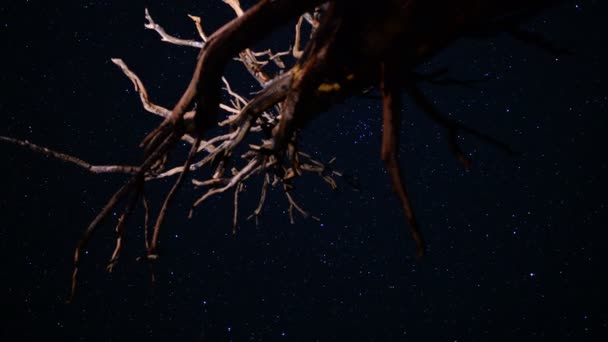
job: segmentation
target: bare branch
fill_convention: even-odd
[[[293,198],[289,191],[289,189],[285,189],[284,192],[288,200],[289,206],[289,213],[291,225],[295,223],[293,216],[293,210],[294,208],[300,213],[302,217],[307,218],[311,218],[315,220],[316,221],[320,221],[320,220],[317,216],[312,215],[306,211],[300,206],[297,203]]]
[[[240,5],[240,4],[239,0],[222,0],[223,2],[227,4],[234,10],[235,14],[239,17],[243,15],[244,13]]]
[[[242,104],[242,106],[246,106],[248,102],[241,96],[237,93],[233,91],[229,83],[224,76],[223,78],[222,76],[222,80],[225,86],[225,88],[224,88],[228,93],[231,96],[237,100],[239,105],[237,106],[236,113],[237,113],[241,112],[237,109],[240,109]]]
[[[257,226],[258,218],[260,215],[263,208],[266,196],[267,188],[270,183],[270,177],[267,172],[264,177],[264,179],[262,187],[260,193],[260,198],[257,206],[253,213],[247,218],[248,220],[255,216],[256,220],[256,224]]]
[[[318,20],[314,18],[309,12],[303,14],[304,19],[314,28],[316,29],[320,24]]]
[[[458,161],[462,164],[465,169],[469,169],[471,165],[471,161],[466,156],[460,147],[457,141],[458,131],[460,130],[476,137],[502,150],[508,154],[513,155],[515,153],[510,146],[490,136],[445,117],[439,111],[423,94],[414,84],[408,84],[407,89],[408,93],[419,107],[434,121],[448,130],[448,140],[450,149]]]
[[[239,193],[243,191],[244,187],[244,183],[239,183],[239,185],[235,188],[234,195],[234,199],[233,224],[233,228],[232,233],[236,235],[236,231],[238,222],[238,201]]]
[[[120,217],[117,224],[115,229],[116,233],[116,243],[115,248],[108,263],[106,267],[107,272],[111,273],[118,260],[122,248],[124,231],[127,219],[131,214],[139,198],[141,190],[139,190],[134,193],[126,206],[124,211]],[[143,183],[138,187],[143,188]]]
[[[301,28],[304,16],[300,16],[297,23],[295,27],[295,39],[294,46],[292,51],[293,57],[297,58],[298,59],[302,57],[303,51],[300,47],[301,45]]]
[[[291,52],[291,47],[290,47],[285,51],[274,53],[273,53],[271,49],[268,49],[264,51],[260,52],[252,52],[255,57],[268,56],[268,59],[262,62],[258,62],[262,65],[266,65],[268,62],[273,61],[277,67],[281,69],[285,69],[285,64],[281,59],[280,57],[289,55]]]
[[[159,25],[155,23],[149,12],[147,8],[145,10],[145,18],[147,22],[144,26],[148,29],[156,31],[160,36],[161,40],[173,44],[183,46],[187,46],[201,49],[205,44],[202,42],[191,40],[181,39],[176,37],[169,34]]]
[[[126,64],[122,59],[114,58],[110,60],[115,64],[120,67],[123,72],[132,82],[135,88],[136,92],[138,92],[144,109],[153,114],[155,114],[165,118],[169,117],[171,115],[171,111],[164,107],[157,105],[150,101],[145,87],[140,79],[134,72],[130,70]],[[195,141],[190,135],[183,135],[182,140],[186,141],[191,144]],[[194,115],[194,111],[192,111],[185,114],[185,121],[191,121]],[[220,106],[224,106],[221,103]]]
[[[259,157],[256,157],[249,162],[246,166],[231,178],[228,184],[221,188],[215,188],[210,190],[193,203],[192,207],[189,214],[189,217],[192,217],[193,212],[194,208],[204,201],[208,198],[214,195],[225,192],[235,186],[239,183],[245,180],[253,174],[258,168],[261,162]]]
[[[169,206],[173,199],[175,194],[181,185],[183,181],[187,174],[190,165],[193,158],[196,153],[200,143],[200,138],[197,138],[191,149],[187,158],[184,164],[183,169],[175,183],[167,195],[157,218],[153,233],[152,239],[150,243],[150,250],[148,253],[148,258],[157,258],[157,245],[158,245],[160,229]]]
[[[89,225],[84,232],[81,238],[77,244],[74,253],[74,269],[72,275],[72,281],[70,294],[67,300],[68,303],[72,301],[75,294],[77,283],[77,277],[79,269],[80,256],[91,238],[98,228],[103,220],[105,220],[110,213],[121,200],[132,191],[134,187],[141,183],[145,173],[161,158],[165,155],[167,150],[178,140],[179,136],[175,134],[170,134],[157,146],[159,147],[149,154],[139,168],[138,172],[129,179],[129,181],[116,191],[107,202],[106,204]]]
[[[111,61],[120,68],[123,72],[132,82],[134,86],[136,92],[138,92],[144,109],[153,114],[159,115],[164,118],[169,117],[171,113],[171,111],[161,106],[156,105],[150,101],[147,91],[145,87],[137,75],[131,71],[122,59],[116,58],[112,58]]]
[[[397,69],[393,64],[387,63],[381,64],[381,89],[383,100],[383,128],[381,156],[389,173],[393,188],[402,206],[403,211],[409,223],[410,234],[416,245],[416,254],[419,258],[424,254],[425,248],[424,241],[420,233],[418,224],[404,180],[397,156],[398,145],[400,101],[399,94],[400,90],[396,83],[395,76]]]
[[[195,23],[195,25],[199,34],[199,35],[203,41],[204,42],[206,42],[208,38],[203,29],[202,26],[200,17],[188,14],[188,18],[189,16]]]
[[[143,231],[144,244],[146,252],[146,254],[149,254],[149,248],[150,250],[148,239],[149,217],[149,202],[142,188],[142,201],[144,209],[144,220]]]
[[[144,160],[139,166],[94,165],[75,157],[21,140],[0,136],[0,140],[76,165],[93,173],[122,173],[130,175],[128,181],[113,194],[87,227],[75,248],[70,301],[74,295],[82,253],[102,222],[114,213],[118,205],[126,205],[116,225],[116,242],[106,270],[112,272],[123,249],[125,224],[141,196],[144,208],[144,235],[146,254],[140,260],[157,260],[161,228],[170,206],[189,173],[206,166],[203,180],[191,179],[193,188],[205,187],[190,209],[189,218],[197,206],[212,196],[233,190],[232,230],[235,234],[238,225],[239,197],[250,177],[260,174],[264,177],[257,206],[248,219],[255,217],[257,223],[263,209],[269,186],[282,190],[286,197],[290,221],[294,223],[294,212],[319,221],[296,202],[292,181],[306,172],[315,173],[333,189],[337,189],[336,177],[340,177],[357,189],[356,180],[334,167],[335,157],[327,162],[322,162],[299,150],[298,133],[315,115],[347,97],[367,92],[380,83],[383,108],[382,154],[394,190],[401,205],[419,256],[424,252],[424,245],[397,156],[400,91],[403,87],[429,117],[448,130],[449,145],[458,160],[468,167],[470,162],[458,145],[458,132],[465,132],[512,153],[509,147],[493,138],[443,116],[417,87],[417,82],[468,85],[472,82],[440,78],[441,72],[423,76],[415,72],[416,67],[443,49],[454,39],[486,30],[481,23],[514,24],[508,20],[513,10],[535,10],[536,6],[483,4],[478,1],[468,1],[463,4],[446,1],[431,4],[406,0],[378,2],[371,17],[368,6],[352,2],[346,7],[339,1],[309,0],[260,0],[245,12],[238,0],[222,0],[236,13],[236,18],[208,37],[203,30],[201,18],[189,14],[202,41],[182,39],[169,34],[145,11],[145,28],[156,32],[164,42],[201,49],[190,82],[174,108],[169,109],[153,103],[142,81],[121,59],[112,59],[133,84],[144,109],[165,120],[143,140]],[[249,48],[275,29],[296,18],[294,47],[274,54],[271,49],[255,52]],[[144,192],[145,182],[173,176],[177,178],[165,197],[150,236],[148,228],[150,207]],[[244,96],[233,89],[223,73],[225,67],[236,55],[262,89]],[[192,145],[182,165],[168,166],[168,153],[174,150],[181,138]],[[513,32],[520,39],[551,50],[552,46],[535,35]],[[303,49],[302,26],[305,21],[313,27]],[[282,58],[290,53],[299,60],[287,69]],[[432,17],[436,5],[444,5],[443,15]],[[424,20],[408,20],[421,15],[426,16]],[[272,61],[278,68],[266,68]]]
[[[9,137],[0,136],[0,141],[3,141],[17,145],[52,158],[76,165],[92,173],[98,174],[109,173],[136,174],[141,169],[137,166],[115,165],[93,165],[76,157],[52,150],[32,143],[26,140],[20,140]]]
[[[196,186],[197,187],[210,186],[223,185],[229,183],[229,180],[224,178],[214,178],[204,181],[199,181],[195,179],[192,179],[192,184]]]

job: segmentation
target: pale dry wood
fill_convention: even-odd
[[[158,147],[148,155],[140,166],[136,174],[132,175],[130,179],[111,196],[104,206],[86,228],[76,246],[74,252],[73,263],[74,267],[73,269],[70,293],[67,302],[72,302],[76,291],[80,260],[81,256],[89,241],[101,224],[109,215],[123,198],[133,191],[134,188],[139,188],[144,179],[145,173],[166,154],[167,150],[179,140],[180,134],[171,133],[165,137]]]
[[[208,37],[205,33],[202,26],[201,19],[200,17],[188,14],[188,18],[189,16],[195,23],[196,28],[199,35],[203,41],[203,42],[207,41]]]
[[[133,82],[141,97],[144,108],[152,113],[159,115],[165,118],[171,115],[171,111],[163,107],[161,107],[149,102],[147,93],[142,83],[134,73],[128,69],[122,60],[116,58],[111,61],[118,65]],[[168,35],[161,25],[157,24],[146,9],[146,18],[149,22],[146,26],[146,28],[157,31],[161,37],[161,40],[175,45],[188,46],[202,49],[203,43],[197,44],[190,44],[191,40],[181,40],[172,36]],[[200,34],[204,41],[206,41],[207,37],[202,30],[199,17],[188,15],[195,23]],[[219,107],[224,110],[233,113],[238,113],[239,110],[221,103],[220,102]],[[191,120],[194,115],[194,111],[190,111],[184,114],[184,120]]]
[[[192,179],[192,184],[196,186],[197,187],[209,186],[222,185],[229,183],[229,179],[221,178],[213,178],[205,181],[201,181],[194,179]]]
[[[320,221],[320,219],[316,216],[312,215],[302,208],[295,200],[291,194],[289,189],[284,189],[284,192],[288,201],[289,205],[289,210],[288,208],[291,225],[292,224],[296,223],[295,222],[293,215],[293,209],[296,209],[300,214],[303,218],[311,218],[316,221]]]
[[[230,189],[249,178],[252,174],[259,170],[259,166],[261,163],[260,157],[255,157],[244,167],[239,171],[230,179],[229,183],[224,186],[220,188],[215,188],[208,191],[193,203],[188,217],[192,217],[194,208],[210,197],[217,194],[222,193]]]
[[[167,33],[164,28],[157,24],[156,23],[151,16],[147,8],[145,10],[145,18],[147,21],[144,26],[148,29],[156,31],[160,36],[162,41],[170,43],[175,45],[186,46],[197,48],[202,48],[205,43],[193,40],[191,40],[178,38]]]
[[[150,100],[145,86],[137,74],[130,69],[122,59],[116,58],[112,58],[111,61],[120,68],[123,73],[129,78],[133,84],[136,92],[140,95],[140,99],[145,110],[153,114],[166,118],[170,116],[171,111],[164,107],[154,103]],[[194,138],[190,134],[185,134],[181,139],[191,144],[194,142]],[[191,111],[187,113],[186,112],[184,120],[188,122],[192,120],[195,112]]]
[[[305,16],[300,16],[295,26],[295,40],[292,52],[293,57],[298,59],[302,57],[303,51],[301,48],[301,30],[304,17]]]
[[[267,61],[258,61],[257,59],[258,53],[254,52],[251,49],[247,48],[239,53],[239,59],[254,78],[255,78],[262,86],[273,79],[266,73],[262,71],[262,67],[272,60],[276,60],[279,62],[274,62],[280,67],[285,65],[277,58],[290,52],[284,53],[280,53],[273,57],[271,52],[270,57]],[[244,16],[244,12],[241,6],[239,0],[221,0],[230,6],[238,17]]]
[[[0,136],[0,141],[6,142],[23,147],[34,152],[40,153],[46,156],[66,162],[80,167],[92,173],[99,174],[109,173],[130,174],[135,174],[139,172],[140,168],[136,166],[120,165],[95,165],[73,156],[52,150],[48,148],[34,144],[26,140],[21,140],[4,136]]]
[[[136,92],[139,93],[142,104],[144,109],[149,112],[160,116],[165,118],[170,117],[171,111],[166,108],[157,105],[153,103],[149,100],[149,96],[145,87],[138,76],[132,71],[131,71],[123,60],[118,58],[112,58],[111,61],[120,68],[123,72],[132,82],[134,86]]]
[[[244,183],[239,183],[235,188],[234,194],[233,207],[233,217],[232,234],[236,234],[237,227],[238,223],[238,211],[239,193],[243,191],[244,189]]]
[[[122,59],[115,58],[111,61],[119,67],[123,72],[133,83],[136,91],[140,94],[140,97],[143,107],[149,112],[166,118],[170,115],[171,111],[150,101],[146,88],[141,80],[126,64]],[[223,138],[221,137],[216,137],[208,141],[202,140],[199,151],[204,150],[211,152],[215,151],[213,144]],[[241,114],[240,110],[220,103],[220,108],[234,114]],[[194,138],[188,134],[185,134],[181,139],[191,144],[194,142]],[[187,122],[193,119],[194,111],[189,111],[185,116],[184,120]],[[234,92],[230,91],[229,94],[232,96],[239,96]],[[225,81],[226,86],[230,89],[228,81]],[[242,96],[238,98],[243,101]],[[155,178],[163,178],[158,176]]]
[[[270,177],[268,173],[266,173],[264,177],[264,179],[260,193],[260,198],[256,207],[256,208],[252,214],[246,219],[250,220],[253,216],[256,220],[256,226],[258,223],[258,217],[260,216],[265,202],[267,189],[269,184],[270,184]]]
[[[245,13],[244,12],[241,7],[240,2],[239,0],[222,0],[222,1],[230,6],[234,11],[236,15],[240,17],[241,16]]]
[[[115,247],[108,263],[106,267],[106,271],[110,273],[112,272],[118,261],[120,253],[122,249],[123,243],[124,229],[125,229],[127,220],[131,215],[140,196],[141,190],[138,190],[132,195],[118,221],[115,230],[116,234],[116,238]]]

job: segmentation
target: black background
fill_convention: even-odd
[[[242,198],[239,233],[231,235],[232,195],[215,198],[201,207],[191,221],[184,216],[200,190],[184,188],[166,223],[161,240],[163,254],[156,267],[157,285],[151,288],[147,266],[134,261],[143,252],[141,211],[136,212],[128,227],[125,249],[115,273],[108,275],[103,269],[113,247],[113,226],[108,223],[93,240],[84,259],[76,302],[64,305],[69,288],[73,248],[83,229],[123,180],[121,176],[91,175],[77,168],[7,144],[1,144],[0,207],[1,340],[126,341],[131,339],[193,341],[205,336],[212,340],[314,341],[361,340],[377,341],[604,340],[608,322],[601,288],[604,271],[592,249],[595,236],[606,227],[606,153],[603,147],[607,127],[606,38],[602,30],[607,11],[605,1],[568,1],[532,20],[526,27],[575,52],[559,58],[503,35],[486,40],[460,41],[420,69],[427,72],[448,66],[452,77],[485,80],[473,88],[425,86],[424,90],[442,111],[510,144],[522,154],[513,158],[465,134],[460,140],[475,162],[472,171],[464,172],[448,151],[445,134],[405,99],[400,157],[429,248],[428,255],[416,262],[402,214],[379,158],[381,123],[379,101],[355,97],[310,123],[303,135],[303,149],[326,161],[336,155],[336,165],[360,180],[362,191],[352,191],[343,181],[341,191],[333,192],[317,177],[304,177],[296,183],[297,199],[322,221],[300,219],[290,226],[284,199],[278,190],[270,197],[259,225],[243,220],[256,205],[260,181],[251,182]],[[101,164],[138,162],[142,152],[135,146],[160,120],[144,111],[131,84],[109,59],[120,56],[141,77],[154,101],[171,108],[187,85],[198,51],[161,42],[155,33],[144,29],[144,5],[167,31],[188,39],[197,37],[187,13],[199,15],[208,34],[233,17],[231,10],[219,0],[200,1],[106,1],[10,1],[0,4],[1,73],[0,134],[28,140]],[[227,77],[244,94],[258,89],[236,61],[229,65]],[[285,49],[290,43],[290,26],[259,45]],[[171,183],[163,181],[149,188],[156,209]]]

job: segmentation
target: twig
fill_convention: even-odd
[[[482,133],[443,116],[440,112],[423,94],[415,85],[410,83],[406,87],[408,93],[419,107],[433,120],[448,130],[448,141],[450,149],[458,161],[463,165],[465,169],[470,169],[471,161],[467,158],[457,142],[458,131],[460,130],[476,137],[496,147],[510,155],[514,155],[515,153],[510,146],[488,135]]]
[[[145,87],[138,76],[133,72],[127,66],[122,59],[118,58],[112,58],[111,61],[120,68],[123,72],[132,82],[134,86],[136,92],[138,92],[143,106],[148,112],[158,115],[164,118],[170,117],[171,111],[166,108],[157,105],[151,102],[148,95],[147,91]]]
[[[193,214],[194,208],[211,196],[218,194],[230,189],[242,181],[248,178],[251,174],[255,172],[260,164],[260,158],[256,157],[251,160],[248,164],[235,175],[231,178],[228,184],[221,188],[215,188],[210,190],[194,202],[192,206],[189,214],[189,218],[191,218]]]
[[[234,11],[238,17],[242,16],[244,13],[244,12],[241,7],[240,4],[239,0],[222,0],[222,1],[230,6]]]
[[[260,194],[260,198],[257,206],[253,213],[247,218],[248,220],[255,216],[256,222],[256,226],[258,223],[258,218],[260,215],[263,208],[266,196],[267,188],[270,183],[270,176],[266,172],[264,178]]]
[[[235,188],[234,195],[234,201],[233,222],[233,228],[232,233],[236,235],[236,231],[238,222],[238,200],[239,194],[243,189],[244,184],[243,183],[239,183],[239,185]]]
[[[303,51],[300,47],[301,45],[301,28],[304,17],[304,15],[300,16],[297,23],[295,27],[295,39],[294,46],[292,50],[292,54],[294,58],[298,59],[302,57]]]
[[[244,98],[237,93],[233,91],[229,83],[224,76],[223,78],[222,76],[222,80],[225,86],[225,88],[224,88],[228,93],[231,96],[237,100],[238,100],[239,105],[236,107],[239,109],[242,107],[240,105],[245,106],[249,103]],[[238,114],[241,110],[235,110]]]
[[[321,221],[320,220],[317,216],[312,215],[299,206],[295,200],[293,198],[290,193],[288,189],[284,188],[284,192],[288,200],[289,206],[289,213],[291,224],[294,224],[293,211],[294,208],[300,213],[302,217],[307,218],[311,218],[317,221]]]
[[[0,141],[4,141],[10,143],[23,147],[35,152],[69,163],[76,165],[92,173],[98,174],[109,173],[135,174],[141,169],[137,166],[115,165],[93,165],[76,157],[52,150],[51,149],[34,144],[26,140],[21,140],[4,136],[0,136]]]
[[[199,35],[203,41],[204,42],[206,42],[208,38],[203,29],[202,26],[200,17],[188,14],[188,18],[189,16],[195,23],[196,28]]]
[[[202,48],[205,44],[202,42],[191,40],[181,39],[171,35],[166,32],[160,25],[156,24],[149,13],[148,9],[146,7],[145,12],[145,18],[147,22],[144,26],[148,29],[156,31],[160,36],[162,41],[177,45],[194,47],[195,48]]]
[[[148,239],[149,217],[149,202],[145,194],[142,189],[142,201],[144,209],[144,220],[143,231],[144,244],[146,252],[146,254],[149,254],[149,248],[150,250]]]
[[[169,206],[187,174],[192,160],[197,151],[198,147],[200,143],[200,138],[196,138],[195,143],[193,144],[188,156],[187,157],[183,167],[184,172],[181,172],[178,178],[164,200],[163,204],[159,213],[154,227],[152,239],[150,245],[150,250],[148,253],[148,257],[154,259],[158,257],[157,251],[158,239],[159,241],[160,228],[164,220],[167,211]]]
[[[149,97],[146,89],[143,83],[137,75],[131,70],[127,66],[122,59],[116,58],[112,58],[111,61],[121,69],[126,76],[130,79],[133,84],[135,89],[139,94],[144,109],[153,114],[166,118],[171,115],[171,111],[164,107],[157,105],[149,100]],[[192,120],[194,113],[193,111],[184,114],[184,120],[188,121]],[[191,144],[194,142],[194,138],[186,134],[181,138]],[[221,103],[219,107],[222,107]]]
[[[102,209],[88,226],[76,246],[74,253],[74,269],[72,275],[72,280],[70,294],[66,302],[70,303],[73,299],[75,294],[77,283],[77,277],[79,269],[80,255],[101,223],[109,214],[124,196],[128,194],[136,184],[138,184],[144,176],[144,174],[158,159],[162,157],[171,146],[176,142],[179,137],[177,134],[169,134],[158,146],[156,149],[149,154],[141,165],[138,172],[129,179],[129,181],[115,192]]]
[[[115,248],[108,263],[106,267],[107,272],[111,273],[118,260],[122,246],[125,225],[128,218],[131,214],[139,198],[141,191],[142,190],[138,190],[133,193],[131,198],[128,202],[123,213],[121,215],[118,221],[115,229],[116,233],[116,241]],[[143,185],[143,181],[139,186],[140,189]]]

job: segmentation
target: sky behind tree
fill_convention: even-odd
[[[599,290],[605,281],[593,249],[593,236],[606,226],[606,154],[601,148],[607,126],[606,37],[601,33],[607,5],[599,1],[567,1],[528,22],[525,27],[572,51],[570,55],[556,56],[503,35],[486,39],[459,41],[419,69],[426,72],[447,68],[453,78],[482,80],[470,88],[454,86],[425,86],[423,90],[446,114],[510,144],[520,155],[512,157],[465,134],[460,140],[474,162],[471,171],[463,170],[448,150],[446,134],[405,97],[400,156],[420,224],[429,247],[427,255],[417,262],[403,215],[379,156],[382,129],[380,100],[360,97],[348,99],[309,123],[302,134],[302,149],[327,162],[336,156],[335,166],[357,180],[361,191],[355,191],[344,181],[335,192],[317,177],[304,177],[295,183],[296,199],[321,221],[300,218],[290,225],[285,201],[278,190],[271,193],[259,224],[244,219],[257,205],[260,181],[251,182],[242,197],[242,216],[237,235],[232,235],[232,195],[220,196],[203,205],[189,221],[186,213],[201,191],[183,187],[163,230],[161,258],[155,266],[158,281],[152,288],[148,266],[134,260],[144,252],[142,236],[143,211],[138,210],[128,224],[123,255],[113,275],[103,271],[114,244],[113,224],[107,223],[94,238],[83,260],[76,302],[65,305],[69,290],[73,249],[82,231],[124,178],[114,175],[94,176],[74,167],[7,144],[0,144],[3,161],[0,178],[0,256],[3,268],[2,299],[3,321],[0,325],[1,340],[125,341],[139,338],[154,341],[199,339],[244,341],[329,341],[352,340],[386,341],[589,340],[606,335],[608,316],[593,307],[606,296]],[[127,1],[72,2],[20,1],[0,5],[0,37],[4,45],[1,67],[0,135],[24,139],[100,164],[136,163],[142,158],[137,144],[160,120],[144,111],[131,83],[109,59],[121,57],[142,79],[154,101],[171,108],[189,82],[198,50],[162,43],[154,32],[144,29],[144,3]],[[199,15],[208,34],[234,16],[225,3],[215,1],[147,2],[155,21],[182,38],[198,37],[187,14]],[[226,76],[237,90],[246,95],[259,89],[241,64],[229,63]],[[281,50],[291,45],[291,25],[256,45]],[[160,182],[148,190],[155,211],[172,182]]]

